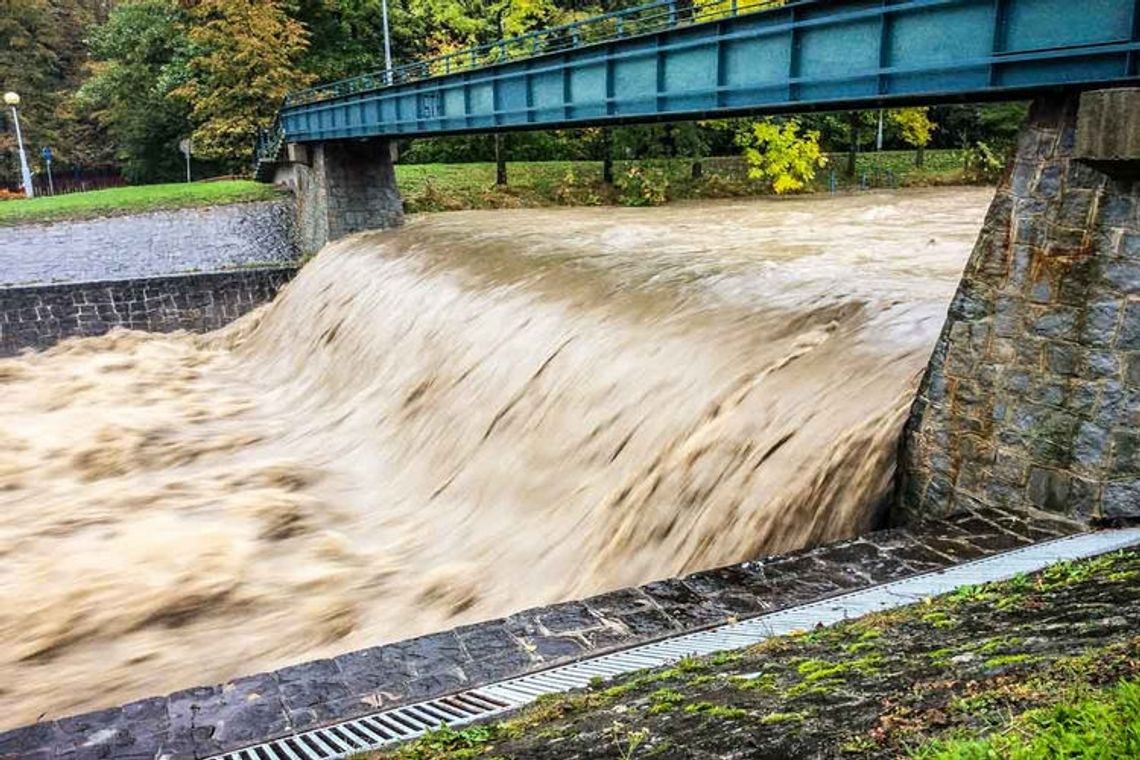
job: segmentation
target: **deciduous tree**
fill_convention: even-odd
[[[176,179],[182,174],[182,159],[178,151],[178,141],[190,135],[189,106],[183,99],[170,96],[173,91],[188,80],[189,41],[187,35],[188,15],[175,0],[137,0],[116,6],[106,22],[92,36],[93,61],[90,78],[79,92],[79,102],[107,129],[126,177],[133,182],[153,182]]]
[[[301,70],[298,62],[308,46],[308,34],[301,23],[288,15],[285,3],[278,0],[197,0],[190,6],[188,38],[190,43],[187,81],[172,93],[189,103],[195,128],[193,135],[196,148],[203,157],[226,160],[235,168],[243,167],[250,160],[257,129],[272,120],[286,94],[307,84],[312,77]]]
[[[916,148],[915,165],[922,167],[925,147],[930,143],[937,126],[929,117],[929,109],[924,107],[891,110],[888,115],[892,123],[898,127],[901,139],[907,144]]]

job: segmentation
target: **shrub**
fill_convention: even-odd
[[[779,194],[802,190],[814,179],[816,169],[825,166],[827,161],[819,146],[820,132],[810,131],[801,136],[799,132],[799,124],[793,120],[781,124],[770,120],[763,120],[752,124],[737,135],[737,144],[744,148],[744,155],[749,167],[748,178],[767,183],[772,191]]]
[[[966,154],[964,171],[965,179],[969,182],[984,184],[989,184],[998,180],[1004,168],[1004,162],[992,148],[984,142],[979,142]]]
[[[560,204],[576,206],[580,205],[593,206],[602,205],[604,201],[602,194],[588,182],[580,179],[572,169],[566,172],[560,182],[556,184],[553,193],[555,200]]]
[[[664,204],[667,199],[669,183],[664,171],[654,168],[635,166],[629,168],[615,183],[619,192],[619,200],[623,205],[632,206],[655,206]]]

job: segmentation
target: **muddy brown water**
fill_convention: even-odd
[[[899,429],[992,192],[984,189],[943,189],[907,193],[692,204],[645,210],[602,208],[448,213],[412,218],[405,228],[343,240],[323,250],[272,304],[206,337],[116,332],[0,363],[0,728],[78,712],[331,655],[544,604],[847,536],[870,527],[890,483]]]

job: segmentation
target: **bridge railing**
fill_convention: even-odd
[[[436,57],[317,86],[290,94],[285,101],[285,107],[307,104],[439,76],[473,70],[504,62],[564,51],[602,42],[745,14],[790,4],[789,0],[656,0],[650,3],[444,54]]]
[[[254,162],[254,176],[260,180],[267,180],[270,178],[262,175],[272,172],[272,164],[278,159],[278,155],[284,140],[285,133],[279,110],[270,126],[258,129],[255,147]]]

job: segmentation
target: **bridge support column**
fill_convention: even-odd
[[[328,242],[356,232],[398,226],[403,223],[403,205],[396,185],[390,141],[379,139],[354,141],[342,141],[288,146],[289,157],[294,166],[292,181],[296,196],[299,243],[302,252],[316,252]]]
[[[1081,518],[1140,518],[1140,138],[1140,90],[1119,90],[1040,98],[1020,136],[1015,160],[997,191],[922,383],[904,434],[895,521],[906,522],[984,505],[1018,510],[1045,509]]]

